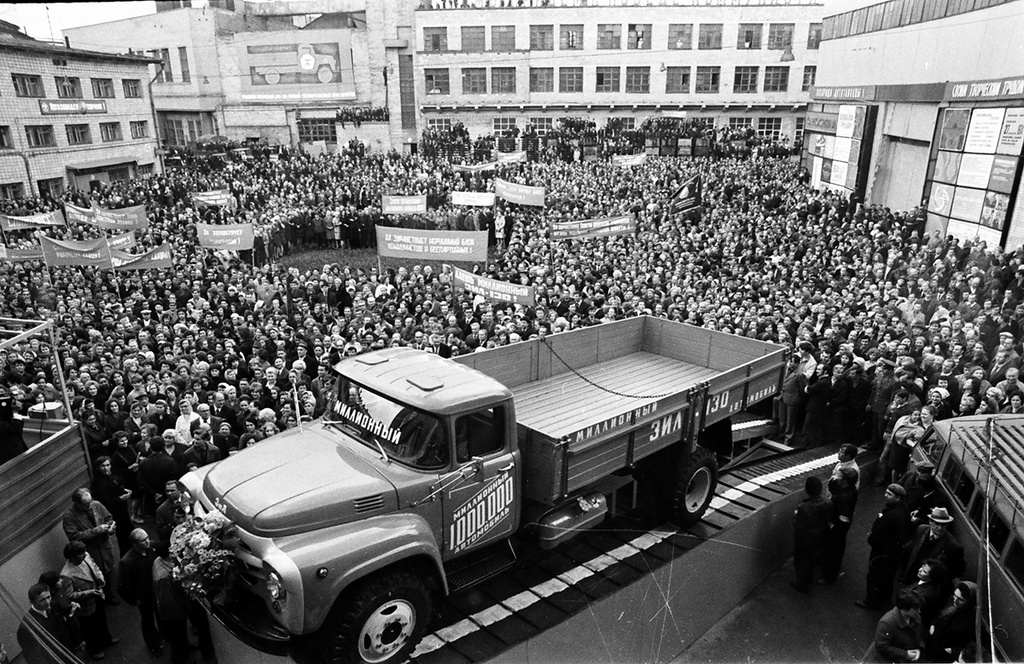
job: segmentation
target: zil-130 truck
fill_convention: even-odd
[[[700,519],[714,495],[718,474],[713,447],[731,443],[729,416],[778,393],[783,377],[785,350],[779,346],[652,317],[636,317],[450,359],[408,348],[385,349],[346,359],[336,365],[337,387],[322,419],[281,434],[182,478],[199,514],[217,509],[237,526],[241,540],[235,552],[242,568],[228,601],[210,609],[239,639],[261,650],[312,661],[381,663],[404,660],[426,633],[437,597],[465,584],[474,567],[464,563],[506,541],[552,547],[598,523],[608,512],[608,495],[635,480],[638,493],[682,525]]]

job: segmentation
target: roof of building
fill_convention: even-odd
[[[103,52],[71,48],[51,43],[36,40],[22,33],[0,30],[0,50],[11,50],[35,53],[49,57],[54,56],[59,56],[63,58],[71,58],[91,60],[104,60],[143,65],[160,62],[159,59],[144,55],[107,53]]]

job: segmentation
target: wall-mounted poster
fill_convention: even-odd
[[[943,114],[939,145],[940,149],[958,151],[962,151],[965,141],[971,113],[970,109],[958,108],[945,108]]]
[[[947,183],[956,183],[960,165],[961,153],[946,151],[939,151],[937,156],[934,180]]]
[[[351,30],[311,30],[245,34],[250,35],[238,46],[243,75],[242,99],[249,101],[317,100],[354,99],[356,95],[354,83],[351,42]]]
[[[995,230],[1002,231],[1008,209],[1009,199],[1008,195],[992,192],[988,192],[985,196],[981,217],[981,223],[986,226]]]
[[[840,186],[845,186],[846,184],[848,169],[848,163],[844,161],[833,160],[830,182]]]
[[[823,184],[832,182],[831,176],[833,165],[833,159],[823,159],[821,173],[821,180]]]
[[[971,187],[984,188],[987,186],[994,158],[994,155],[963,154],[957,180],[957,185]]]
[[[994,157],[990,178],[988,184],[988,189],[1008,194],[1012,192],[1012,186],[1017,163],[1017,158],[999,155]]]
[[[929,199],[928,210],[934,213],[949,216],[954,192],[954,187],[946,184],[934,183],[932,187],[931,194]]]
[[[848,137],[836,137],[835,142],[835,150],[833,156],[834,159],[845,162],[849,162],[852,152],[853,139]]]
[[[957,187],[951,208],[951,216],[966,221],[970,221],[976,223],[979,221],[985,198],[985,192],[981,190]]]
[[[1004,108],[978,108],[973,111],[964,146],[965,151],[991,154],[995,151],[1003,123]]]
[[[854,137],[857,121],[857,111],[858,107],[854,105],[840,105],[839,110],[836,127],[836,137]]]
[[[1024,108],[1011,108],[1006,111],[996,151],[1001,154],[1020,155],[1024,141]]]

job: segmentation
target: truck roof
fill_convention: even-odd
[[[473,369],[432,353],[408,348],[388,348],[346,359],[334,365],[336,371],[386,396],[420,409],[444,415],[462,412],[511,398],[513,393],[499,381]]]

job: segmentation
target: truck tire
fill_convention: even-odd
[[[317,71],[317,78],[321,84],[326,84],[331,82],[334,78],[334,72],[329,66],[325,65],[321,65]]]
[[[275,69],[269,69],[264,73],[264,77],[265,81],[268,85],[277,85],[280,81],[281,76],[279,72]]]
[[[718,477],[718,469],[716,459],[711,452],[696,445],[691,453],[686,455],[680,462],[673,482],[672,499],[672,520],[682,528],[697,522],[703,516],[715,494]]]
[[[411,572],[397,570],[382,573],[360,582],[350,591],[343,594],[333,608],[320,631],[323,657],[321,661],[332,664],[381,664],[404,661],[423,636],[432,615],[431,593],[427,582]]]

